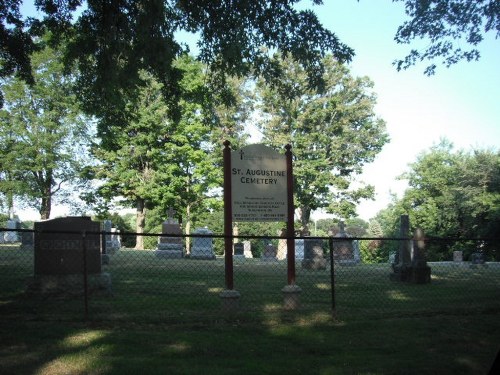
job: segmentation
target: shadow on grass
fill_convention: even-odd
[[[113,258],[108,270],[113,274],[114,297],[91,295],[89,307],[89,323],[83,323],[83,299],[32,298],[24,294],[23,283],[28,271],[5,274],[0,303],[0,364],[4,374],[122,374],[126,373],[169,374],[279,374],[283,373],[330,374],[370,373],[379,374],[475,374],[486,373],[497,351],[500,340],[500,318],[498,276],[494,270],[469,270],[435,269],[432,283],[425,286],[389,282],[387,265],[337,268],[335,277],[338,320],[331,320],[329,271],[298,270],[297,281],[303,290],[301,297],[302,306],[296,313],[284,310],[281,290],[285,283],[285,266],[279,262],[271,264],[257,261],[235,264],[235,288],[242,293],[240,311],[231,315],[222,310],[219,295],[224,283],[222,262],[182,260],[159,263],[150,254],[124,253]]]
[[[41,321],[0,323],[0,363],[4,374],[209,374],[342,374],[363,373],[386,374],[417,374],[428,373],[451,374],[486,374],[498,349],[500,326],[498,313],[469,316],[437,316],[431,317],[369,320],[345,322],[333,321],[328,317],[287,314],[255,324],[239,322],[235,320],[185,324],[92,323],[49,322]]]

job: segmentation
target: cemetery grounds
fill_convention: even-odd
[[[389,281],[390,264],[335,265],[332,278],[330,264],[322,270],[303,269],[297,261],[296,282],[302,289],[299,309],[292,311],[284,310],[282,290],[287,281],[286,261],[263,262],[259,259],[234,259],[234,287],[241,294],[239,311],[233,312],[221,310],[220,292],[224,290],[224,260],[158,259],[153,251],[122,249],[112,256],[109,265],[103,266],[103,272],[109,272],[112,280],[112,293],[91,293],[86,304],[81,295],[42,297],[26,293],[26,286],[33,273],[33,253],[20,249],[17,244],[5,244],[0,246],[0,372],[18,374],[121,374],[125,373],[164,374],[271,374],[292,373],[315,374],[449,374],[480,374],[487,373],[500,347],[500,266],[494,263],[472,267],[466,262],[455,264],[451,262],[429,263],[432,269],[431,284],[421,285]]]

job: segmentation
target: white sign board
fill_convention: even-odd
[[[253,144],[231,152],[231,172],[233,221],[287,221],[287,177],[286,158],[284,154],[280,154],[271,148],[261,144]]]

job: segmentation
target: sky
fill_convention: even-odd
[[[474,148],[500,149],[500,39],[495,39],[493,33],[480,45],[481,59],[477,62],[461,62],[448,68],[439,64],[435,75],[429,77],[423,74],[426,64],[417,65],[399,73],[391,63],[396,59],[405,57],[413,45],[398,45],[394,40],[397,29],[406,19],[403,4],[385,0],[349,0],[327,1],[323,5],[313,7],[324,26],[336,33],[340,40],[354,49],[356,54],[349,66],[354,76],[368,76],[374,83],[374,91],[377,95],[376,115],[385,120],[390,141],[372,163],[366,166],[361,177],[364,182],[375,186],[376,196],[374,201],[366,201],[358,206],[358,215],[367,221],[391,201],[391,192],[401,197],[407,185],[405,181],[398,181],[396,177],[408,170],[408,165],[416,161],[418,155],[445,138],[452,142],[456,149],[470,150]],[[315,215],[319,219],[325,215]]]
[[[385,121],[390,140],[372,163],[365,166],[361,180],[375,186],[376,195],[374,201],[366,201],[358,206],[358,215],[367,221],[391,202],[391,192],[401,197],[406,186],[405,181],[398,181],[396,177],[408,170],[408,165],[416,160],[418,155],[445,138],[452,142],[456,149],[489,148],[500,149],[500,40],[490,34],[480,46],[481,58],[478,62],[461,62],[448,68],[438,65],[436,75],[429,77],[424,75],[425,64],[415,66],[405,71],[397,72],[391,61],[406,56],[412,45],[399,45],[393,40],[397,29],[406,19],[403,4],[389,0],[325,0],[323,5],[311,6],[308,1],[303,3],[314,10],[325,27],[336,33],[342,42],[354,49],[356,54],[349,65],[354,76],[368,76],[374,83],[374,90],[378,98],[375,113]],[[19,213],[21,220],[25,217],[32,219],[34,212]],[[55,216],[68,213],[59,206],[54,211]],[[312,218],[318,219],[327,216],[318,211]]]

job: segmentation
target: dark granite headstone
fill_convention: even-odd
[[[244,256],[244,244],[240,242],[236,243],[234,243],[234,256]]]
[[[84,265],[83,251],[85,244],[86,252],[86,266],[88,274],[97,274],[101,272],[100,228],[100,223],[92,221],[90,217],[65,217],[35,223],[35,257],[34,261],[35,267],[35,275],[58,275],[79,274],[83,273]],[[82,232],[95,232],[86,234],[85,238],[82,238]]]
[[[277,261],[277,250],[275,246],[270,243],[265,246],[264,251],[262,255],[261,260],[266,261]]]
[[[312,270],[326,269],[326,260],[324,257],[322,246],[322,240],[313,238],[309,239],[308,238],[304,240],[304,258],[302,262],[302,267],[305,269],[314,269]]]
[[[423,231],[419,228],[417,228],[414,233],[413,246],[413,254],[411,262],[410,270],[410,274],[409,281],[414,283],[421,284],[430,283],[431,279],[431,268],[427,264],[425,250],[425,237]]]
[[[34,233],[32,232],[21,232],[21,244],[20,249],[22,250],[26,250],[33,251],[34,249]]]
[[[485,264],[485,260],[484,255],[485,254],[478,252],[471,254],[471,264],[478,265]]]

